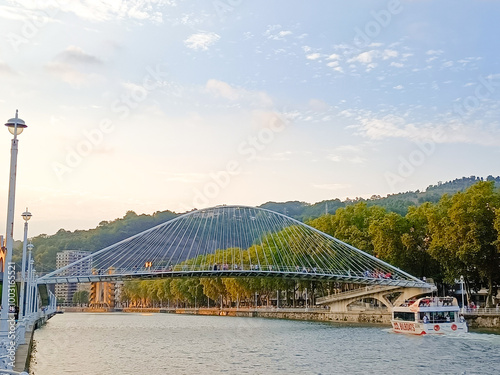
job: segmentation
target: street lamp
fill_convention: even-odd
[[[15,280],[9,279],[9,273],[14,266],[12,263],[13,235],[14,221],[15,196],[16,180],[17,160],[18,148],[18,141],[17,137],[27,126],[24,121],[18,118],[18,111],[16,110],[15,118],[9,119],[5,125],[13,136],[11,143],[11,157],[8,202],[8,206],[6,230],[6,250],[5,254],[3,278],[2,295],[2,308],[0,316],[0,334],[2,341],[3,353],[0,354],[5,355],[7,351],[9,342],[8,338],[9,330],[9,315],[10,305],[9,294],[10,287],[15,288]]]
[[[25,313],[24,314],[25,304],[25,294],[26,272],[26,258],[27,242],[28,226],[28,222],[32,216],[26,207],[26,211],[21,214],[25,222],[24,227],[23,253],[22,254],[21,278],[21,284],[19,302],[19,322],[24,317]]]

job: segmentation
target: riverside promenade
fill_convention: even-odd
[[[27,325],[24,331],[24,340],[20,340],[16,350],[14,365],[13,369],[14,373],[18,373],[23,374],[29,372],[29,367],[31,359],[31,354],[33,347],[33,334],[36,329],[44,325],[54,314],[50,313],[51,314],[40,314],[38,318],[31,324]],[[4,373],[5,370],[0,370],[0,374]]]

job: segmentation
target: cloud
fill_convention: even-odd
[[[394,86],[393,89],[400,90],[404,89],[404,86],[400,84],[401,85]]]
[[[342,57],[338,54],[332,54],[326,59],[331,60],[338,60]]]
[[[282,26],[280,25],[269,25],[264,33],[264,36],[271,40],[283,40],[288,36],[293,34],[293,32],[289,30],[278,30],[282,28]]]
[[[228,83],[213,79],[209,79],[206,84],[206,89],[213,94],[233,101],[238,99],[241,97],[242,91],[229,85]]]
[[[322,56],[318,53],[311,53],[313,54],[309,54],[305,57],[309,60],[316,60],[320,58]]]
[[[102,60],[101,60],[95,56],[89,54],[79,47],[73,46],[69,46],[62,52],[56,56],[55,60],[61,63],[71,64],[71,65],[75,64],[90,65],[98,64],[102,64]]]
[[[377,52],[375,50],[371,50],[371,51],[364,52],[350,59],[348,62],[358,62],[366,64],[371,63],[375,56]]]
[[[426,51],[426,54],[429,55],[440,55],[444,53],[444,51],[442,50],[431,50],[433,49]]]
[[[327,157],[328,160],[335,162],[346,162],[356,164],[360,164],[365,163],[366,159],[362,157],[363,149],[361,146],[349,145],[341,145],[343,146],[336,147]]]
[[[217,42],[221,38],[218,34],[211,32],[206,33],[201,33],[193,34],[183,42],[187,47],[194,50],[202,50],[206,51],[211,46]]]
[[[292,34],[292,31],[280,31],[278,34],[279,37],[282,38],[284,37]]]
[[[154,22],[162,22],[162,7],[174,7],[177,5],[175,0],[150,0],[146,1],[138,0],[123,1],[115,0],[83,0],[61,1],[36,1],[12,0],[17,13],[24,10],[41,13],[46,16],[48,14],[53,16],[59,12],[72,13],[80,18],[96,22],[102,22],[110,20],[125,19],[131,19],[140,21],[145,20],[150,20]],[[8,12],[4,8],[0,13],[0,16]],[[26,16],[32,18],[32,15],[26,14]]]
[[[385,60],[392,58],[394,58],[398,57],[399,53],[398,52],[394,50],[387,49],[383,51],[381,55],[382,59]]]
[[[413,141],[431,141],[435,143],[456,143],[479,144],[488,146],[495,145],[500,145],[500,126],[496,123],[490,123],[482,119],[465,123],[456,117],[450,116],[450,114],[444,114],[440,117],[436,117],[433,121],[425,122],[409,122],[406,118],[392,115],[388,115],[380,117],[370,116],[371,117],[358,118],[359,124],[353,127],[358,129],[358,134],[374,140],[380,140],[392,138],[404,138]]]
[[[273,104],[273,100],[267,93],[260,91],[252,91],[232,86],[225,82],[214,79],[209,79],[205,86],[206,91],[217,97],[221,97],[230,101],[239,101],[257,107],[271,107]]]
[[[69,46],[55,57],[52,61],[46,64],[45,67],[50,73],[65,82],[73,86],[78,87],[83,85],[87,85],[92,82],[102,79],[94,72],[92,70],[100,66],[104,63],[97,57],[87,53],[81,48],[74,46]]]
[[[0,62],[0,75],[14,75],[15,73],[10,67],[10,66],[5,63],[1,61]]]
[[[400,68],[404,67],[404,64],[402,63],[394,62],[394,61],[390,63],[390,66],[398,68]]]

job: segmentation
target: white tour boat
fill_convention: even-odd
[[[468,332],[467,324],[464,318],[460,313],[460,308],[455,297],[424,297],[415,300],[411,300],[400,306],[393,308],[392,317],[391,321],[394,332],[401,333],[406,333],[418,335],[429,334],[443,334],[463,332]]]

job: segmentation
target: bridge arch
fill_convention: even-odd
[[[190,212],[149,229],[93,253],[65,267],[50,273],[39,279],[39,283],[88,282],[141,278],[170,277],[250,277],[275,277],[314,280],[328,280],[363,284],[414,287],[429,287],[426,283],[379,259],[297,220],[271,210],[246,206],[228,206],[224,205]]]

